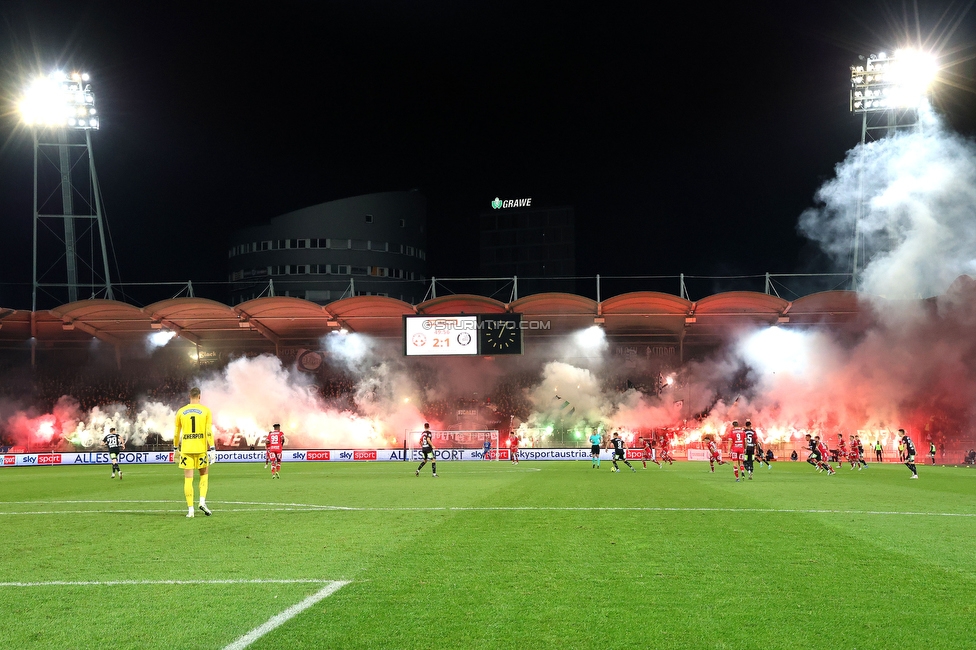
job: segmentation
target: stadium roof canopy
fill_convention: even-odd
[[[414,305],[384,296],[358,296],[343,299],[324,306],[293,297],[262,297],[232,307],[209,299],[184,297],[161,301],[141,308],[123,302],[96,299],[73,302],[53,309],[33,312],[0,308],[0,345],[10,348],[35,340],[46,347],[70,346],[89,342],[94,338],[121,347],[143,344],[151,333],[168,329],[188,341],[205,347],[242,349],[294,347],[315,348],[324,334],[342,329],[387,338],[400,338],[405,315],[520,313],[524,319],[547,324],[542,327],[524,330],[527,337],[559,335],[598,324],[612,337],[709,338],[744,325],[785,324],[844,326],[872,320],[871,304],[849,291],[833,291],[809,295],[792,302],[757,292],[731,292],[716,294],[695,302],[660,292],[634,292],[615,296],[599,303],[583,296],[565,293],[540,293],[508,303],[477,295],[448,295]]]

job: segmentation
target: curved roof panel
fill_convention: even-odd
[[[77,331],[84,338],[95,337],[110,343],[120,344],[137,339],[141,340],[151,332],[151,319],[140,309],[130,304],[114,300],[96,299],[89,299],[66,304],[47,311],[51,318],[42,317],[40,313],[35,316],[35,328],[38,338],[71,338],[67,333],[59,335],[50,331],[53,325],[63,332]]]
[[[552,292],[548,293],[534,294],[517,300],[509,305],[510,311],[522,314],[523,321],[538,321],[537,329],[526,329],[525,334],[530,335],[577,330],[592,326],[597,312],[597,303],[591,299],[573,294]]]
[[[643,334],[650,335],[673,334],[682,330],[685,325],[685,317],[691,311],[692,303],[678,296],[656,292],[632,292],[609,298],[601,303],[601,314],[604,319],[606,332],[612,335],[634,335]]]
[[[17,310],[0,308],[0,342],[9,343],[13,342],[19,344],[30,339],[31,335],[31,312],[26,310]]]
[[[401,336],[403,328],[402,316],[415,314],[414,306],[403,301],[383,296],[357,296],[339,300],[330,304],[325,308],[340,325],[352,331],[386,337]]]
[[[195,343],[209,343],[234,342],[245,343],[257,341],[263,338],[262,334],[246,324],[242,325],[242,321],[246,321],[232,308],[222,303],[207,299],[186,297],[161,301],[145,307],[142,311],[152,317],[153,321]]]
[[[609,298],[601,303],[601,310],[604,315],[613,314],[633,314],[653,316],[666,315],[686,315],[690,310],[693,303],[681,297],[658,292],[631,292]]]
[[[465,313],[469,314],[490,313],[503,313],[507,311],[505,303],[487,297],[469,294],[454,294],[431,299],[417,305],[417,313],[424,314],[456,314]]]
[[[870,304],[861,299],[856,291],[828,291],[813,294],[799,298],[793,302],[788,314],[792,322],[814,323],[818,322],[825,323],[852,322],[866,316],[873,316],[873,310]]]
[[[324,308],[317,304],[300,298],[283,296],[285,297],[262,297],[239,304],[233,308],[239,316],[241,322],[247,323],[277,345],[286,342],[297,344],[312,345],[324,334],[329,331],[328,322],[333,319]]]
[[[695,303],[695,315],[724,315],[728,316],[777,315],[783,312],[789,304],[786,300],[769,294],[745,291],[735,291],[716,294],[702,299]]]
[[[597,312],[597,303],[591,299],[573,294],[554,292],[535,294],[516,300],[509,305],[510,311],[530,315],[585,315],[594,316]]]

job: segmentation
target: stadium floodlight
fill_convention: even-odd
[[[887,55],[883,52],[867,56],[864,65],[851,66],[851,86],[850,103],[851,111],[855,113],[882,112],[898,108],[916,108],[927,94],[937,72],[935,57],[928,53],[912,49],[899,49],[892,55]]]
[[[881,134],[893,135],[900,130],[920,128],[919,112],[938,71],[935,57],[930,53],[914,49],[900,49],[889,55],[883,52],[859,58],[865,63],[851,66],[850,111],[861,118],[861,145],[866,144],[871,137],[875,139]],[[864,259],[864,243],[861,223],[864,212],[863,188],[858,195],[855,210],[855,225],[852,250],[852,290],[859,290],[859,278]]]
[[[99,123],[95,107],[95,99],[87,73],[73,73],[69,75],[60,71],[56,71],[46,76],[37,78],[26,87],[18,106],[23,122],[30,126],[79,129],[98,129]]]
[[[31,129],[34,147],[34,225],[32,309],[36,310],[38,293],[42,292],[56,300],[77,301],[85,284],[92,289],[92,298],[96,287],[102,288],[104,298],[115,299],[109,269],[105,226],[103,220],[100,191],[94,165],[91,133],[99,129],[100,119],[88,73],[57,70],[29,81],[17,103],[22,123]],[[39,268],[39,247],[43,256],[52,255],[62,243],[64,266],[44,260]],[[60,242],[43,234],[54,231],[49,221],[63,221],[64,237]],[[100,244],[103,271],[99,274],[94,257],[95,236]],[[97,228],[83,227],[76,232],[75,221],[83,223],[94,221]],[[56,177],[47,173],[48,161],[60,171]],[[82,257],[86,242],[90,253],[90,260]],[[60,211],[53,204],[58,193],[61,197]],[[39,174],[39,165],[45,165],[44,173]]]

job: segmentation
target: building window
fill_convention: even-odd
[[[351,275],[367,275],[368,271],[367,267],[361,266],[351,266]]]
[[[281,250],[286,248],[286,240],[277,240],[276,243],[275,249]]]
[[[264,251],[270,250],[272,242],[268,240],[261,242],[261,250]]]
[[[403,228],[404,228],[406,224],[405,219],[400,219],[399,222],[400,227]]]
[[[349,240],[345,239],[329,239],[329,246],[331,249],[344,250],[349,248]]]
[[[368,244],[367,240],[363,240],[353,239],[351,242],[351,248],[354,250],[364,251],[368,249]]]
[[[369,224],[373,223],[373,216],[368,214],[366,215],[365,216],[365,223]]]
[[[307,248],[308,246],[308,240],[306,239],[300,239],[298,240],[297,241],[297,248]]]
[[[406,254],[409,256],[414,256],[415,252],[415,248],[411,246],[407,246],[406,249]]]
[[[329,246],[329,240],[325,238],[322,238],[318,239],[318,247],[321,248],[328,248]]]

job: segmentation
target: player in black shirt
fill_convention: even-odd
[[[911,439],[907,435],[904,429],[899,429],[899,432],[902,436],[901,440],[905,447],[905,460],[904,464],[912,471],[911,479],[918,479],[917,469],[915,463],[916,449]]]
[[[433,444],[432,443],[432,433],[429,428],[429,423],[424,423],[424,429],[421,435],[420,441],[423,460],[415,472],[415,476],[419,476],[420,469],[430,460],[432,467],[432,476],[437,478],[436,467],[436,463]]]
[[[111,478],[115,478],[117,471],[120,481],[122,478],[122,473],[118,461],[119,455],[124,448],[124,442],[121,437],[116,432],[116,427],[112,427],[107,435],[103,437],[103,443],[108,447],[110,460],[112,461],[112,473]]]
[[[760,463],[765,463],[768,469],[771,469],[771,465],[764,451],[761,441],[757,434],[756,438],[756,457]],[[771,450],[768,452],[771,454]]]
[[[753,477],[754,463],[757,451],[758,437],[757,433],[752,427],[751,420],[746,420],[744,432],[745,444],[745,457],[744,466],[750,481]]]
[[[806,434],[805,436],[808,446],[809,455],[806,462],[807,462],[819,469],[821,460],[819,451],[816,442],[810,434]]]
[[[632,472],[636,472],[636,470],[626,459],[626,443],[620,436],[619,432],[615,431],[611,440],[611,444],[613,445],[613,458],[612,456],[613,471],[619,473],[620,470],[617,464],[617,460],[621,460],[630,468]]]

